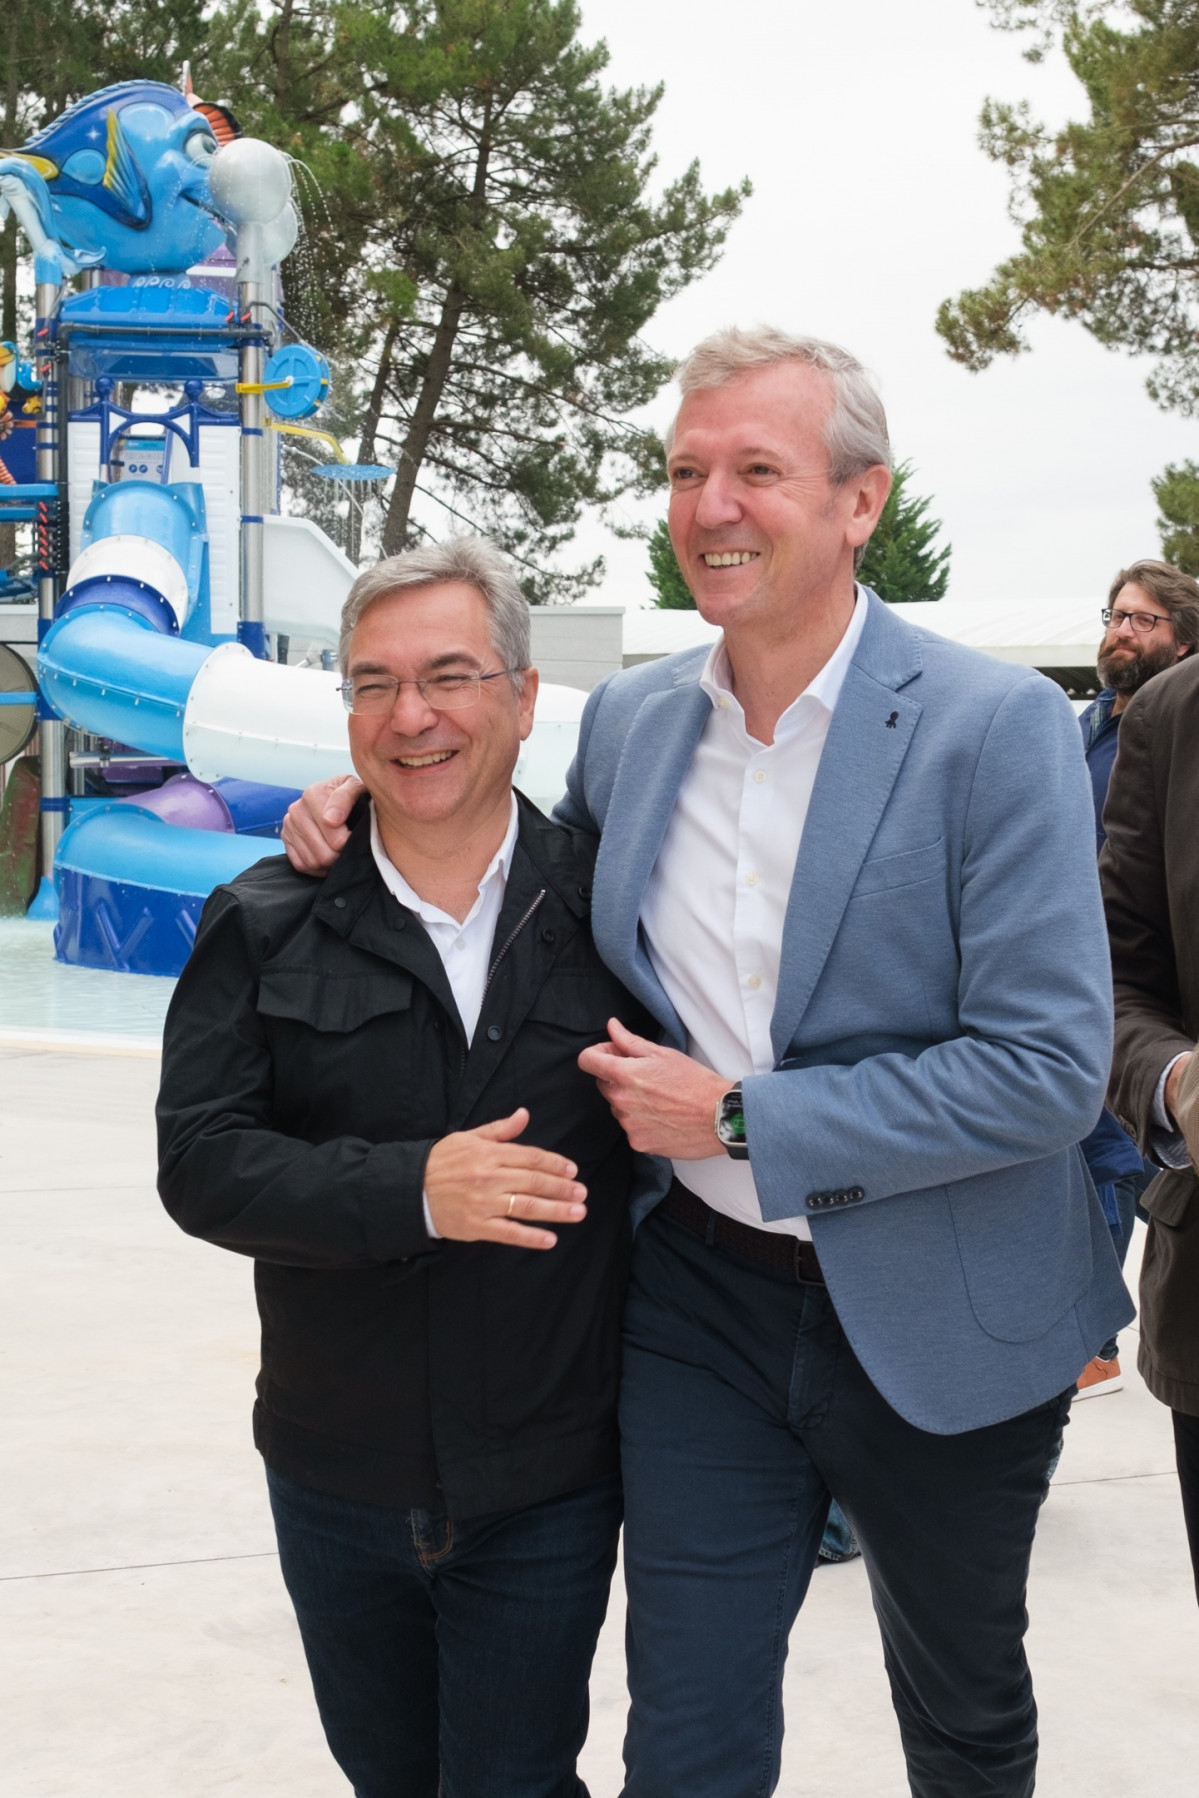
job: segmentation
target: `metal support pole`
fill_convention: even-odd
[[[58,482],[60,461],[58,360],[50,339],[50,325],[60,292],[58,284],[38,281],[35,291],[35,344],[40,377],[42,406],[38,419],[35,443],[36,477],[39,482]],[[64,828],[68,806],[66,776],[65,727],[60,719],[43,716],[38,727],[41,789],[41,873],[52,882],[56,850]],[[59,532],[58,524],[45,517],[37,522],[37,578],[39,643],[53,623],[58,583],[55,548]]]
[[[264,428],[265,410],[262,392],[242,391],[240,395],[241,442],[241,581],[238,638],[256,657],[265,658],[267,652],[264,625],[263,548],[263,519],[269,503],[269,460]],[[243,388],[261,386],[265,361],[263,340],[256,334],[242,343],[239,359],[240,384]],[[239,281],[239,313],[243,328],[259,326],[263,308],[263,285],[257,280]],[[239,275],[247,264],[241,239],[262,228],[243,225],[239,234]]]

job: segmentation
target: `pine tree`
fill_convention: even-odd
[[[940,522],[927,516],[931,501],[911,494],[908,484],[912,470],[910,461],[895,468],[890,494],[858,569],[858,580],[889,603],[942,600],[948,587],[951,546],[937,547],[936,540],[942,529]]]
[[[649,580],[656,594],[654,606],[664,609],[696,609],[696,602],[685,581],[669,537],[666,519],[660,519],[648,541],[649,565]]]
[[[1150,483],[1160,512],[1157,523],[1165,559],[1192,576],[1199,576],[1199,465],[1187,460],[1180,465],[1170,465]]]

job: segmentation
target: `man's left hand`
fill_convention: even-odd
[[[635,1150],[681,1160],[704,1159],[723,1152],[714,1130],[716,1102],[735,1082],[682,1054],[639,1037],[614,1018],[607,1024],[611,1041],[592,1046],[579,1055],[579,1067],[596,1078],[600,1089]]]

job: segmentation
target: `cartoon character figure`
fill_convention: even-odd
[[[41,408],[37,378],[31,364],[20,360],[16,344],[0,340],[0,485],[20,484],[34,481],[36,420]]]
[[[0,222],[12,209],[36,252],[66,276],[97,264],[125,273],[179,275],[214,251],[227,234],[209,194],[208,168],[219,147],[240,134],[240,127],[226,108],[196,101],[187,79],[187,93],[158,82],[132,81],[115,84],[81,100],[16,151],[0,152]]]

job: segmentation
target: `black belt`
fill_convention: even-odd
[[[825,1284],[813,1242],[801,1239],[791,1233],[768,1232],[736,1221],[713,1209],[675,1178],[660,1206],[665,1215],[714,1246],[745,1259],[766,1264],[801,1282]]]

